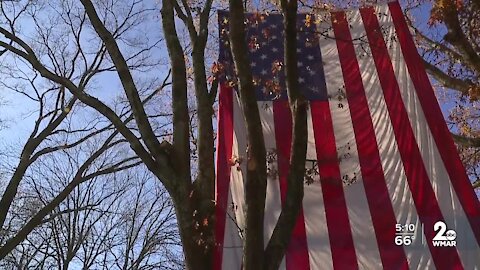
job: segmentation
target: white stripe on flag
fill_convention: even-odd
[[[245,223],[244,210],[245,206],[244,195],[244,185],[243,172],[246,172],[246,160],[247,138],[246,129],[244,121],[242,109],[241,108],[239,99],[235,93],[233,95],[233,124],[234,128],[233,139],[232,157],[239,159],[239,163],[232,167],[231,171],[232,179],[231,177],[230,187],[234,204],[237,224],[242,230],[245,228]]]
[[[240,238],[235,219],[235,214],[231,206],[232,202],[232,194],[230,189],[228,193],[228,205],[225,226],[225,231],[223,251],[222,269],[230,269],[234,270],[236,269],[240,270],[242,263],[242,241]]]
[[[325,212],[322,190],[319,178],[320,177],[316,176],[313,183],[304,186],[304,197],[303,204],[305,223],[309,252],[310,267],[312,270],[325,268],[326,269],[333,269],[333,265],[326,219]],[[311,110],[309,110],[307,122],[308,128],[307,160],[316,160],[317,156],[313,131],[313,126],[311,114]]]
[[[355,44],[356,52],[366,96],[373,124],[381,161],[390,197],[397,221],[400,225],[411,224],[415,224],[417,229],[413,243],[409,246],[403,246],[408,257],[409,265],[410,269],[430,269],[430,267],[434,267],[427,244],[422,239],[423,235],[421,229],[422,227],[414,204],[405,173],[401,157],[399,153],[392,126],[381,88],[373,58],[370,56],[364,56],[364,49],[369,50],[369,46],[367,41],[361,39],[365,34],[365,29],[359,11],[352,11],[349,22],[354,25],[351,31],[352,39],[361,40]]]
[[[397,221],[388,193],[388,189],[382,167],[371,116],[370,114],[355,50],[350,32],[350,25],[347,20],[345,13],[340,12],[332,14],[333,18],[332,22],[345,84],[345,90],[351,114],[352,123],[354,130],[362,176],[362,182],[364,185],[370,212],[373,224],[383,268],[389,269],[398,267],[403,269],[409,265],[403,248],[393,245],[395,237],[395,225]]]
[[[388,6],[383,5],[376,8],[377,17],[383,29],[384,37],[393,66],[397,80],[401,90],[402,99],[408,114],[421,155],[431,183],[448,229],[454,229],[457,233],[457,248],[463,264],[466,269],[474,269],[474,267],[480,265],[480,258],[478,254],[479,247],[462,206],[454,189],[438,150],[436,143],[426,121],[424,113],[409,74],[401,51],[399,41],[395,38],[395,30]]]
[[[356,177],[356,183],[344,188],[351,226],[359,267],[361,269],[378,269],[382,266],[375,235],[371,233],[375,230],[374,229],[364,188],[362,182],[355,137],[351,120],[349,107],[345,95],[339,93],[339,89],[341,89],[344,84],[343,80],[341,67],[339,63],[337,47],[334,39],[330,38],[320,37],[320,45],[324,66],[327,91],[330,98],[329,102],[334,130],[337,150],[338,154],[342,159],[339,165],[342,176],[347,175],[351,178]],[[331,26],[330,15],[319,24],[319,31],[323,31]]]
[[[222,269],[240,269],[242,264],[243,242],[240,237],[239,230],[244,228],[244,220],[243,209],[244,203],[243,180],[242,171],[236,170],[239,165],[243,170],[245,166],[243,161],[240,165],[237,164],[231,167],[231,171],[230,186],[228,192],[228,196],[227,211],[225,227],[225,234],[223,252]],[[236,95],[233,93],[233,133],[232,158],[240,158],[246,150],[246,136],[242,113]]]
[[[274,173],[274,178],[267,178],[267,192],[265,205],[264,228],[264,245],[266,246],[272,234],[280,214],[282,205],[281,200],[281,195],[278,175],[278,165],[276,160],[273,162],[269,163],[269,168],[277,173]],[[266,101],[262,102],[257,102],[258,104],[259,111],[265,143],[266,152],[276,151],[276,142],[273,112],[273,103],[270,101]],[[284,258],[279,269],[284,270],[285,268],[285,258]]]

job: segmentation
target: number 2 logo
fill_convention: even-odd
[[[456,237],[456,232],[453,230],[448,230],[447,232],[447,227],[445,223],[443,221],[439,221],[435,223],[433,229],[438,233],[434,236],[433,240],[436,241],[440,241],[444,240],[449,241],[454,240]]]

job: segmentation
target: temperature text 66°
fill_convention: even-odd
[[[397,246],[401,246],[402,245],[407,246],[411,245],[412,241],[414,240],[414,236],[410,235],[396,235],[394,241]]]

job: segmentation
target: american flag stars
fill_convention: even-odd
[[[246,36],[249,43],[249,55],[252,62],[252,75],[259,80],[256,81],[256,92],[258,100],[287,99],[286,91],[284,69],[282,68],[284,61],[283,26],[283,17],[279,14],[271,14],[262,17],[263,19],[259,20],[259,14],[247,15]],[[299,16],[298,20],[297,47],[299,75],[298,82],[301,90],[307,99],[316,100],[326,100],[325,82],[318,38],[316,31],[316,24],[305,25],[305,17]],[[228,52],[221,55],[220,61],[231,62],[232,57],[228,46],[224,46],[220,51]],[[226,24],[221,24],[220,35],[222,39],[228,39],[228,35],[224,29],[228,29],[228,23]],[[230,72],[234,78],[233,68],[226,69],[226,73]],[[228,14],[219,13],[219,16],[227,16]],[[226,21],[220,18],[220,22]],[[316,89],[312,90],[312,84]],[[270,83],[273,81],[277,82],[274,84]],[[310,19],[314,19],[313,14]]]

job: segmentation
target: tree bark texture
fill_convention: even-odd
[[[246,223],[244,244],[243,265],[243,269],[261,269],[263,264],[264,256],[264,236],[263,227],[267,180],[266,161],[266,153],[261,122],[256,99],[250,62],[246,41],[244,8],[242,0],[230,0],[230,16],[229,20],[230,32],[230,43],[238,78],[241,104],[247,132],[247,168],[245,185]]]

